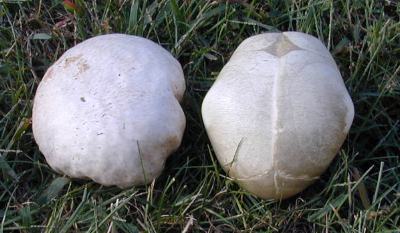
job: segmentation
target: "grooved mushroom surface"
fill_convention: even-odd
[[[35,97],[33,111],[33,131],[35,139],[50,166],[58,172],[77,178],[88,178],[104,185],[116,185],[120,187],[142,184],[150,182],[161,173],[166,159],[180,145],[185,126],[185,117],[179,103],[185,90],[185,82],[181,66],[173,56],[160,46],[144,38],[119,34],[112,34],[92,38],[81,43],[65,52],[59,60],[49,68],[39,86]]]
[[[243,187],[259,197],[281,199],[292,196],[301,191],[317,179],[323,173],[339,150],[346,137],[354,117],[354,107],[335,62],[326,48],[317,38],[298,32],[286,32],[282,33],[268,33],[250,37],[241,43],[220,73],[216,81],[204,99],[202,110],[204,124],[217,157],[226,172]]]

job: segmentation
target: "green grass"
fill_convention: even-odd
[[[128,0],[78,1],[79,11],[70,14],[59,0],[14,1],[0,2],[0,232],[179,232],[189,229],[185,232],[400,232],[400,16],[400,4],[395,0],[304,0],[230,1],[184,0],[132,1]],[[104,187],[94,183],[64,178],[52,171],[40,153],[33,139],[30,123],[32,101],[37,85],[47,68],[67,49],[87,38],[113,32],[118,32],[144,36],[151,39],[171,51],[183,66],[187,82],[187,90],[183,105],[187,118],[187,127],[182,145],[170,158],[162,175],[151,185],[123,190],[112,187]],[[264,32],[287,30],[302,31],[316,36],[328,47],[337,63],[354,102],[356,111],[355,119],[349,135],[339,154],[320,180],[295,197],[279,202],[259,199],[247,193],[226,176],[217,162],[202,124],[200,109],[202,98],[238,44],[246,37]]]

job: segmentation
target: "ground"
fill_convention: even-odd
[[[214,232],[400,232],[400,77],[400,4],[395,0],[285,0],[247,0],[207,0],[75,1],[9,0],[0,3],[0,232]],[[187,127],[182,145],[170,158],[162,175],[150,185],[123,190],[113,187],[104,187],[88,181],[72,180],[57,174],[48,166],[33,139],[30,119],[34,93],[46,69],[69,48],[87,38],[113,32],[117,32],[143,36],[153,40],[171,52],[182,64],[186,78],[187,89],[182,106],[187,118]],[[202,99],[222,68],[240,42],[249,36],[265,32],[288,30],[302,31],[318,37],[328,48],[337,63],[355,106],[355,118],[346,142],[329,168],[317,182],[295,197],[282,201],[262,200],[246,192],[225,175],[217,161],[202,124],[200,110]]]

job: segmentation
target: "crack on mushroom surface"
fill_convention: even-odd
[[[295,50],[303,50],[303,49],[297,46],[290,41],[288,37],[284,34],[280,34],[279,36],[272,45],[270,45],[267,47],[260,50],[263,51],[264,51],[277,57],[282,57],[291,52]]]

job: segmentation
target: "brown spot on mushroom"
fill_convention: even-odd
[[[54,68],[50,67],[45,74],[45,76],[43,78],[44,82],[45,81],[49,80],[53,78],[53,69]]]
[[[75,77],[73,78],[76,79],[79,77],[78,75],[84,72],[90,68],[90,67],[87,63],[87,62],[83,57],[82,59],[82,55],[78,55],[78,56],[66,58],[65,61],[64,68],[66,68],[71,65],[74,67],[77,67],[78,71],[71,77]]]
[[[82,59],[80,58],[84,55],[81,54],[80,55],[66,58],[65,61],[64,68],[68,67],[68,66],[80,59]]]
[[[280,57],[281,57],[295,50],[302,50],[302,49],[291,42],[286,35],[282,34],[281,35],[274,43],[267,47],[262,49],[264,51],[275,56]]]
[[[81,62],[78,63],[79,74],[80,73],[82,73],[89,69],[89,66],[83,58],[81,61]]]
[[[168,150],[173,150],[175,149],[178,144],[179,146],[179,137],[177,135],[173,135],[169,137],[168,137],[164,144],[166,148],[170,149]]]

